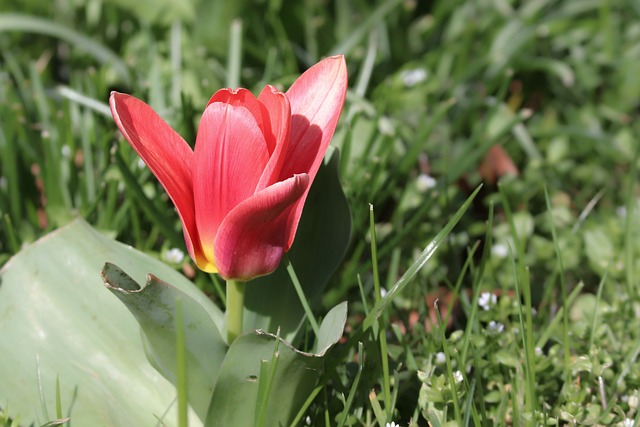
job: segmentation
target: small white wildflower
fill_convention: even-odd
[[[509,248],[505,244],[499,243],[497,243],[492,246],[491,251],[492,255],[496,257],[501,259],[506,257],[507,256],[509,252]]]
[[[499,333],[503,332],[504,328],[504,326],[502,323],[498,322],[496,322],[492,320],[492,321],[489,322],[488,326],[488,330],[493,333]]]
[[[145,162],[141,159],[143,158],[139,158],[137,162],[137,165],[138,169],[144,169],[146,166]]]
[[[640,401],[640,400],[637,394],[633,394],[633,395],[628,396],[627,401],[630,408],[635,410],[638,408]]]
[[[543,352],[541,348],[539,347],[535,347],[534,351],[537,356],[542,356],[543,354]]]
[[[305,419],[306,426],[307,425],[311,425],[311,417],[309,416],[308,415]]]
[[[184,254],[180,249],[176,248],[172,248],[164,253],[164,260],[167,262],[174,263],[176,264],[181,263],[184,258]]]
[[[407,70],[403,71],[400,76],[405,86],[406,87],[410,87],[414,86],[423,81],[427,79],[427,71],[422,68],[415,68],[417,69]]]
[[[444,352],[437,352],[435,356],[435,360],[437,364],[444,364],[446,361],[446,357]]]
[[[383,287],[380,288],[380,293],[381,297],[385,297],[387,295],[388,291]]]
[[[396,422],[390,422],[392,423],[387,423],[386,422],[385,427],[400,427],[400,425],[395,423]]]
[[[625,206],[620,206],[615,209],[615,211],[617,216],[623,219],[626,218],[627,210]]]
[[[462,382],[463,381],[463,377],[462,373],[458,370],[453,373],[453,376],[456,383]]]
[[[423,192],[424,192],[435,187],[437,183],[436,179],[435,179],[427,174],[423,173],[421,173],[418,177],[416,183],[418,191]]]
[[[66,144],[61,147],[61,153],[64,158],[69,158],[71,154],[71,148]]]
[[[634,420],[630,418],[626,418],[623,422],[623,426],[626,427],[633,427],[635,425]]]
[[[392,122],[388,117],[384,116],[382,116],[378,121],[378,130],[381,134],[389,136],[393,136],[395,132],[395,128]]]
[[[497,302],[497,298],[495,294],[492,294],[488,292],[483,292],[480,296],[478,300],[478,305],[484,309],[486,311],[490,310],[490,305],[495,305]]]

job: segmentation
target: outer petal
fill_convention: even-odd
[[[296,204],[309,188],[311,178],[306,174],[301,174],[270,186],[237,206],[225,219],[219,228],[215,243],[216,262],[221,276],[227,279],[247,280],[274,272],[286,251],[289,232],[290,217]]]
[[[286,93],[291,105],[292,119],[290,141],[284,167],[281,172],[281,179],[285,179],[297,173],[308,173],[312,182],[313,181],[335,130],[345,100],[348,80],[346,64],[343,56],[335,56],[324,59],[310,68],[298,78]],[[291,246],[302,211],[306,194],[298,203],[291,228],[292,232],[289,238],[287,249]]]
[[[193,184],[197,227],[204,253],[209,263],[217,266],[214,255],[214,242],[221,223],[233,208],[254,194],[261,175],[268,161],[268,151],[261,131],[253,115],[246,108],[215,102],[208,106],[203,114],[198,131],[195,149],[195,165],[193,175]]]
[[[200,265],[204,260],[196,226],[192,182],[193,152],[187,143],[158,115],[145,103],[132,96],[112,91],[110,98],[110,106],[113,117],[118,128],[129,143],[145,162],[163,186],[174,204],[182,221],[183,231],[187,248],[192,258]]]
[[[288,150],[291,124],[291,111],[289,101],[285,94],[279,91],[272,86],[267,85],[258,96],[258,100],[262,109],[265,120],[269,122],[269,127],[270,133],[265,133],[265,135],[271,156],[258,185],[258,191],[278,181],[280,177],[280,173],[284,164],[286,154]]]

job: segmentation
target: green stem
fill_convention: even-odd
[[[244,294],[245,292],[245,283],[240,281],[232,280],[227,281],[226,309],[227,331],[227,342],[230,346],[234,340],[242,333],[243,327]]]

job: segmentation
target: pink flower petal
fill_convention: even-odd
[[[241,106],[247,109],[254,117],[260,129],[263,129],[264,134],[265,119],[263,117],[263,108],[253,94],[248,90],[244,88],[233,89],[224,88],[217,91],[210,99],[207,104],[207,107],[215,102],[220,102],[236,106]],[[268,120],[265,126],[269,126]]]
[[[307,174],[301,174],[270,186],[241,203],[231,211],[220,226],[215,243],[216,262],[221,277],[242,280],[247,280],[274,272],[286,251],[290,230],[288,225],[296,203],[307,191],[311,182]]]
[[[271,157],[267,165],[258,185],[258,190],[265,188],[279,180],[281,170],[283,166],[289,143],[291,119],[291,113],[289,101],[285,94],[279,91],[272,86],[268,85],[263,89],[258,98],[267,119],[270,124],[268,127],[271,133],[265,133],[265,136]]]
[[[261,175],[268,161],[268,152],[264,138],[255,118],[246,108],[218,102],[214,102],[207,107],[200,121],[195,148],[195,165],[193,173],[193,187],[195,203],[196,222],[205,257],[217,267],[217,259],[214,255],[214,242],[220,225],[229,212],[241,202],[254,194]]]
[[[144,161],[166,190],[176,208],[181,219],[186,245],[190,255],[197,262],[203,262],[203,254],[199,242],[195,219],[191,169],[194,161],[192,150],[186,142],[156,113],[145,103],[132,96],[112,91],[109,102],[112,114],[118,128],[128,142]]]
[[[346,95],[348,77],[344,56],[334,56],[325,59],[311,67],[298,78],[286,93],[291,105],[292,119],[292,127],[286,165],[282,172],[282,177],[286,178],[296,173],[308,173],[313,180],[335,130],[344,102]]]
[[[345,100],[348,80],[346,64],[343,56],[334,56],[325,59],[313,66],[300,76],[286,93],[291,105],[292,118],[290,140],[285,163],[280,175],[281,179],[286,179],[294,174],[308,173],[312,182],[313,181],[333,135]],[[288,250],[292,243],[302,211],[306,193],[298,203],[291,227],[294,231],[286,249]]]

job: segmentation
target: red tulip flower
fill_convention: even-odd
[[[284,94],[268,84],[257,97],[245,89],[221,89],[211,97],[201,118],[194,149],[145,103],[129,95],[113,92],[110,98],[111,112],[120,131],[165,188],[180,216],[188,252],[199,268],[208,272],[217,272],[226,279],[244,281],[273,272],[292,245],[308,191],[322,161],[337,124],[344,103],[347,86],[347,72],[344,57],[334,56],[321,61],[302,74]]]

